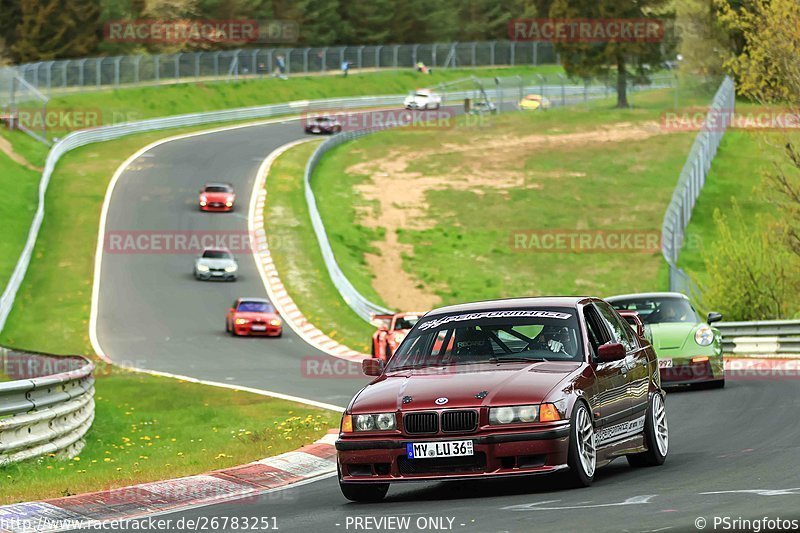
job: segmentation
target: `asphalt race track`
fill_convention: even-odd
[[[348,503],[339,492],[335,476],[257,497],[160,516],[174,519],[199,517],[275,517],[280,531],[333,531],[398,530],[406,519],[410,531],[696,531],[695,519],[706,519],[703,529],[713,530],[713,517],[800,519],[800,383],[795,379],[779,380],[730,380],[725,390],[669,392],[667,403],[671,439],[669,457],[662,467],[634,470],[622,459],[599,471],[594,485],[588,489],[564,490],[556,478],[531,478],[508,481],[393,485],[384,503],[367,505]],[[281,339],[231,338],[224,332],[224,313],[237,296],[266,296],[252,258],[240,256],[240,280],[235,283],[200,283],[191,276],[192,254],[104,253],[97,334],[105,353],[116,361],[145,368],[269,390],[344,406],[366,378],[304,378],[300,362],[306,356],[325,357],[286,328]],[[109,208],[107,231],[247,231],[246,213],[256,169],[269,152],[304,135],[298,122],[243,128],[163,144],[136,160],[119,180]],[[236,188],[238,210],[232,214],[200,213],[196,205],[199,186],[212,179],[232,182]]]
[[[305,357],[328,357],[303,341],[287,326],[281,338],[233,338],[225,333],[225,313],[237,297],[266,297],[266,292],[252,256],[236,253],[240,269],[237,282],[201,282],[194,279],[192,272],[195,255],[184,253],[148,253],[147,246],[124,254],[104,246],[98,305],[97,337],[105,353],[116,362],[137,367],[284,393],[344,407],[357,389],[367,381],[365,377],[326,379],[304,376],[302,362]],[[134,161],[119,178],[107,212],[106,235],[136,235],[152,231],[156,235],[191,235],[218,230],[235,237],[247,236],[247,213],[254,180],[259,166],[269,153],[287,143],[304,137],[300,123],[296,121],[231,130],[179,140],[157,146]],[[199,189],[208,181],[231,181],[237,194],[235,210],[231,213],[201,213],[197,205]]]
[[[581,531],[695,531],[695,519],[707,519],[707,530],[712,531],[713,516],[756,519],[764,518],[800,519],[800,480],[798,462],[800,451],[800,431],[795,414],[800,407],[797,380],[785,381],[730,381],[725,390],[669,392],[667,404],[671,435],[669,456],[663,467],[631,469],[623,458],[598,471],[594,485],[586,489],[560,489],[558,479],[543,477],[507,481],[412,484],[393,484],[385,501],[378,504],[351,504],[341,496],[335,477],[259,497],[159,516],[172,519],[206,517],[275,517],[280,531],[358,531],[355,518],[410,517],[410,531],[442,531],[417,520],[441,518],[454,520],[448,531],[482,532]],[[392,530],[372,524],[372,530]]]

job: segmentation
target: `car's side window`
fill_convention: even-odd
[[[586,321],[587,331],[588,335],[593,357],[597,357],[599,346],[609,341],[608,337],[600,320],[601,320],[596,310],[591,306],[586,306],[584,309],[584,314]]]
[[[626,351],[630,351],[634,350],[638,347],[633,334],[629,325],[615,312],[611,306],[604,302],[595,302],[595,305],[604,321],[614,337],[614,342],[619,342],[625,347]]]

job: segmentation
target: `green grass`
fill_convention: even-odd
[[[262,105],[310,99],[386,94],[403,94],[422,85],[429,86],[474,75],[484,77],[544,74],[551,75],[563,72],[560,66],[544,65],[469,69],[440,69],[430,76],[423,75],[409,69],[405,70],[356,73],[345,78],[340,76],[315,76],[293,75],[285,80],[270,77],[233,82],[202,82],[64,94],[53,98],[48,103],[48,110],[98,111],[103,123],[120,122],[170,115]],[[58,137],[65,132],[55,132]]]
[[[5,288],[25,243],[36,206],[36,201],[40,174],[35,171],[19,165],[13,161],[4,153],[0,152],[0,188],[3,192],[5,200],[0,205],[0,221],[2,221],[2,238],[0,238],[0,294]]]
[[[366,297],[383,301],[372,286],[373,276],[365,260],[364,252],[380,250],[381,230],[366,227],[359,213],[379,211],[379,205],[360,196],[354,189],[373,177],[347,171],[352,165],[389,158],[396,150],[416,155],[405,170],[442,178],[442,187],[426,192],[426,229],[400,228],[400,241],[412,245],[414,254],[402,258],[402,268],[445,303],[519,295],[565,294],[592,294],[602,296],[624,291],[639,291],[666,288],[666,269],[660,253],[538,253],[514,251],[509,241],[512,230],[598,229],[660,231],[662,218],[695,135],[691,132],[668,133],[622,142],[556,145],[499,156],[481,146],[500,136],[512,140],[529,135],[550,134],[554,136],[591,130],[622,123],[620,130],[643,122],[658,123],[662,112],[673,108],[675,95],[669,90],[635,94],[635,109],[616,110],[604,102],[531,114],[508,114],[493,118],[490,124],[477,129],[466,125],[449,130],[393,130],[371,135],[339,147],[324,158],[312,181],[335,255],[347,277]],[[485,185],[468,188],[454,186],[483,163],[482,171],[521,174],[524,186],[503,190]],[[708,104],[710,94],[683,92],[680,106]],[[454,147],[472,147],[474,158],[454,153]],[[447,148],[430,152],[430,147],[447,144]],[[403,194],[393,201],[403,205]],[[490,166],[481,162],[494,157]]]
[[[234,390],[223,389],[145,375],[116,372],[96,380],[96,418],[86,440],[86,446],[75,460],[66,461],[48,457],[0,468],[0,504],[63,496],[200,473],[236,465],[293,450],[320,437],[338,422],[338,415],[332,412]]]
[[[354,313],[339,295],[326,270],[309,217],[304,196],[302,178],[306,163],[318,142],[301,144],[289,150],[274,162],[267,179],[268,200],[264,212],[265,227],[272,257],[281,279],[292,299],[307,319],[330,337],[356,350],[366,353],[370,351],[369,340],[374,329]]]

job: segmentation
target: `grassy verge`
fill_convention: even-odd
[[[25,242],[33,215],[35,211],[40,172],[14,161],[7,153],[0,151],[0,189],[4,194],[4,200],[0,205],[0,221],[2,221],[2,239],[0,239],[0,292],[1,294],[15,266]],[[1,131],[0,140],[16,154],[34,167],[42,167],[47,151],[46,147],[21,133]]]
[[[324,264],[309,217],[304,196],[302,178],[306,163],[318,143],[314,142],[300,145],[286,152],[273,163],[267,181],[269,200],[265,205],[264,220],[271,253],[282,281],[292,299],[308,320],[332,338],[354,349],[369,353],[369,339],[374,329],[356,315],[342,299],[331,281]]]
[[[286,80],[268,77],[235,82],[192,83],[67,94],[53,98],[48,103],[48,111],[66,110],[97,111],[103,123],[128,121],[169,115],[243,107],[310,99],[383,94],[402,94],[421,85],[429,86],[474,75],[483,77],[506,76],[524,76],[556,74],[563,72],[560,66],[545,65],[470,69],[440,69],[430,76],[423,75],[411,70],[383,71],[352,74],[346,78],[339,76],[291,76]]]
[[[764,174],[774,171],[776,165],[787,166],[783,147],[787,140],[785,134],[773,132],[767,133],[743,130],[730,130],[725,135],[714,159],[705,185],[693,211],[691,221],[687,228],[685,242],[679,257],[679,266],[702,284],[707,279],[704,257],[718,236],[713,215],[717,209],[724,215],[732,214],[732,198],[736,201],[754,231],[768,231],[776,216],[774,199],[769,199],[770,191]],[[745,113],[748,106],[738,105],[738,113]],[[797,141],[797,133],[790,135]]]
[[[661,220],[696,132],[667,132],[660,126],[662,113],[675,105],[671,90],[636,94],[636,108],[619,110],[603,102],[540,113],[502,115],[479,127],[463,124],[450,130],[392,130],[368,136],[337,148],[324,159],[313,179],[315,192],[337,258],[345,274],[364,295],[395,307],[376,286],[376,273],[367,259],[367,254],[387,254],[384,238],[387,231],[396,231],[401,250],[391,257],[420,290],[434,294],[444,304],[468,300],[519,295],[558,294],[608,294],[666,288],[666,271],[659,251],[626,253],[539,253],[514,249],[510,241],[514,230],[546,232],[590,230],[660,232]],[[681,94],[681,106],[707,104],[711,96],[705,93]],[[381,223],[387,210],[395,210],[403,221],[389,230]]]
[[[243,392],[205,386],[145,375],[116,373],[96,381],[96,418],[85,447],[78,457],[68,462],[49,457],[0,468],[0,504],[63,496],[194,474],[231,466],[292,450],[315,440],[336,424],[336,413]]]

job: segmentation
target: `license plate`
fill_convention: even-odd
[[[467,456],[473,455],[473,443],[470,439],[465,441],[454,441],[421,443],[406,443],[407,458],[411,459],[415,459]]]
[[[266,330],[266,326],[264,325],[252,325],[251,328],[254,331],[264,331]]]
[[[672,368],[673,366],[673,360],[671,359],[659,359],[658,364],[659,362],[659,368]]]

